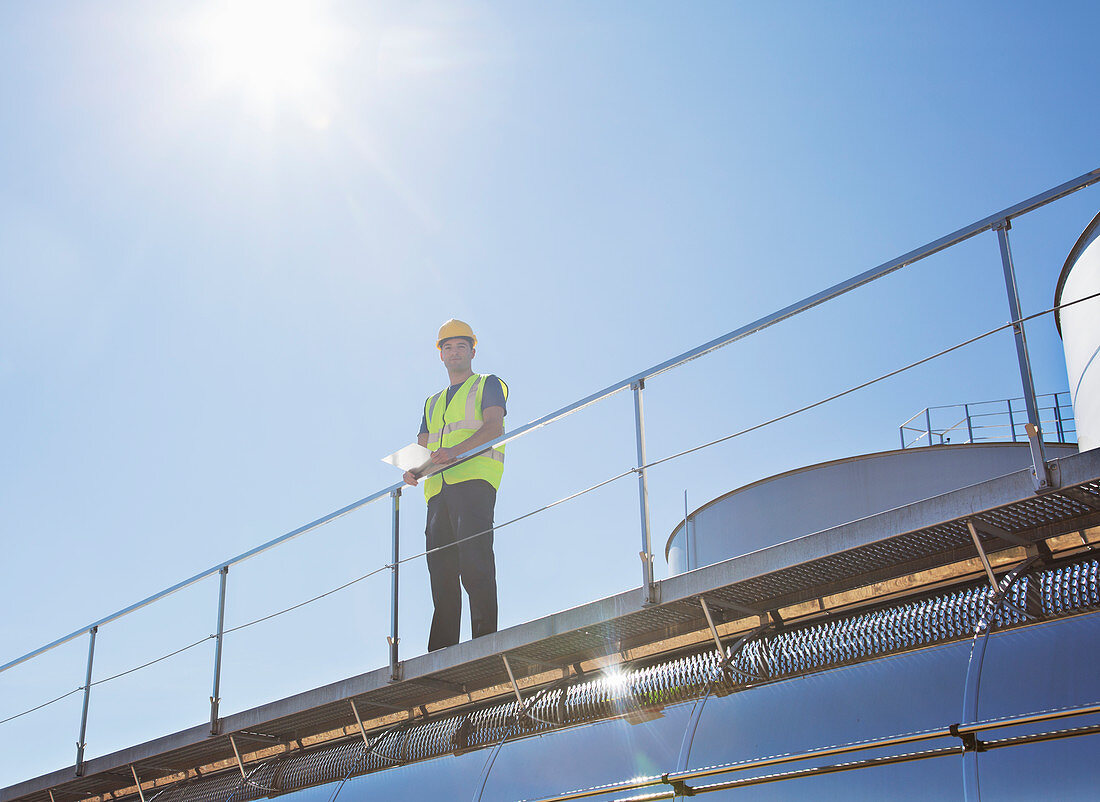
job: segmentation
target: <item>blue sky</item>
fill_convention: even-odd
[[[438,3],[289,3],[245,6],[156,2],[3,4],[0,10],[0,391],[5,413],[0,468],[2,663],[396,480],[379,458],[414,438],[422,399],[444,383],[433,334],[450,316],[470,321],[481,340],[474,368],[504,376],[512,389],[507,425],[515,426],[1099,165],[1092,97],[1099,61],[1092,37],[1100,15],[1093,3]],[[655,459],[813,401],[1004,323],[1008,316],[995,237],[990,233],[652,381],[646,395],[650,457]],[[922,407],[1019,395],[1014,346],[1006,333],[822,409],[651,471],[654,544],[658,554],[684,508],[756,479],[813,462],[896,447],[898,425]],[[503,627],[638,585],[636,484],[628,479],[497,533]],[[389,578],[381,574],[321,602],[226,638],[223,712],[232,712],[385,664]],[[352,579],[389,561],[389,507],[382,502],[230,571],[227,624],[234,627]],[[632,401],[623,393],[511,445],[497,520],[506,520],[628,469],[634,460]],[[88,740],[90,757],[202,722],[208,714],[212,646],[208,644],[93,690]],[[213,632],[217,586],[212,579],[99,632],[95,678],[106,678]],[[1049,308],[1064,256],[1099,205],[1095,187],[1020,220],[1011,233],[1025,312]],[[72,763],[80,709],[79,694],[0,728],[0,787]],[[0,719],[82,684],[85,639],[0,675]],[[429,618],[426,570],[415,561],[402,574],[402,654],[422,652]],[[1047,317],[1028,327],[1038,389],[1065,390],[1065,368],[1054,327]],[[403,553],[420,551],[424,503],[415,492],[404,499]],[[283,42],[273,60],[263,37]]]

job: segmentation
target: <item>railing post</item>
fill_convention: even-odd
[[[933,446],[932,437],[933,436],[930,418],[930,407],[925,409],[926,424],[926,428],[928,440],[928,446]]]
[[[966,417],[968,436],[968,443],[971,444],[974,442],[971,418],[969,411],[969,405],[964,403],[964,413]]]
[[[86,744],[85,740],[89,707],[92,673],[96,635],[98,630],[98,626],[93,626],[89,631],[89,647],[81,719],[77,749],[75,772],[76,776],[82,776],[84,765],[84,753]]]
[[[640,555],[643,566],[643,591],[645,604],[657,604],[656,589],[653,579],[653,558],[651,540],[646,463],[645,432],[643,402],[642,392],[644,388],[644,378],[632,384],[634,399],[638,467],[639,497],[642,537],[642,548]]]
[[[1017,437],[1015,427],[1014,417],[1011,399],[1006,400],[1010,425],[1010,435],[1013,442],[1017,442]]]
[[[400,681],[399,651],[399,516],[401,487],[391,492],[392,504],[392,553],[391,576],[391,635],[387,638],[389,646],[390,682]]]
[[[1042,432],[1037,407],[1029,358],[1008,234],[1011,223],[1006,219],[993,226],[997,233],[1013,328],[1028,420],[1026,428],[1033,461],[1033,477],[1036,490],[1050,488],[1051,482],[1043,451]]]
[[[210,699],[211,706],[210,723],[210,735],[217,735],[219,730],[220,678],[224,629],[224,619],[227,579],[229,567],[225,565],[219,570],[219,595],[215,652],[212,692]]]
[[[1056,426],[1058,437],[1060,443],[1066,443],[1065,434],[1060,409],[1060,404],[1059,393],[1054,393],[1054,413]]]

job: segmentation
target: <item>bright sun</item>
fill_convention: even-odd
[[[306,0],[223,0],[211,6],[198,22],[197,29],[210,79],[217,91],[239,93],[245,101],[269,112],[279,106],[292,104],[311,117],[315,124],[327,124],[325,74],[327,63],[340,43],[340,31],[324,17],[323,4]]]

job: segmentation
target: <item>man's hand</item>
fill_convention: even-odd
[[[456,455],[462,453],[465,449],[458,446],[447,448],[441,448],[433,452],[431,458],[432,463],[440,465],[445,465],[456,461]]]
[[[498,406],[487,407],[483,412],[484,421],[481,427],[466,439],[454,446],[446,448],[441,448],[432,452],[431,463],[438,465],[445,465],[455,462],[463,453],[468,457],[475,455],[467,452],[475,451],[478,447],[499,437],[503,434],[503,424],[504,410]],[[428,435],[422,435],[426,439]]]
[[[411,486],[417,486],[418,480],[416,476],[410,471],[406,471],[403,475],[404,482]]]

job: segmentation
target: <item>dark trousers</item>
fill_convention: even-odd
[[[430,577],[434,611],[427,650],[433,651],[459,642],[462,607],[460,580],[469,597],[472,634],[474,638],[497,631],[497,597],[492,530],[496,491],[488,481],[470,480],[454,484],[444,484],[440,493],[430,499],[427,506],[426,545],[428,550],[458,542],[482,532],[486,534],[428,554],[427,561]]]

